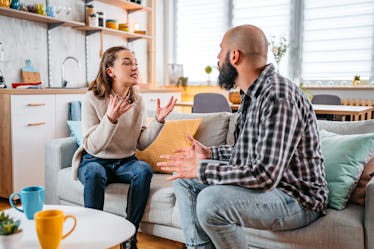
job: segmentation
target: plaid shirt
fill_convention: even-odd
[[[296,199],[305,207],[312,210],[325,212],[328,195],[327,183],[325,178],[324,163],[320,147],[319,136],[316,119],[311,103],[298,87],[293,83],[275,72],[274,67],[270,63],[245,93],[241,92],[242,101],[238,113],[239,114],[235,130],[235,141],[234,145],[211,146],[212,154],[212,159],[228,161],[227,165],[209,162],[201,162],[198,171],[198,177],[204,184],[226,184],[237,185],[252,189],[267,190],[278,188]]]

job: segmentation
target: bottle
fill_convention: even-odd
[[[86,24],[89,25],[89,18],[91,14],[95,14],[94,5],[92,4],[87,4],[86,7]]]
[[[96,13],[97,15],[98,22],[98,26],[102,27],[106,26],[104,24],[104,13],[100,11]]]

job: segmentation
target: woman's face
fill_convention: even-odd
[[[137,61],[134,55],[131,51],[127,50],[122,50],[118,52],[113,66],[108,68],[107,70],[107,74],[113,79],[113,84],[117,84],[124,85],[129,87],[138,84],[138,70]]]

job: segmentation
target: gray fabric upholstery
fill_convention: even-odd
[[[366,207],[350,204],[345,209],[340,211],[329,209],[327,215],[319,219],[308,226],[296,230],[281,232],[275,232],[244,228],[251,248],[264,248],[273,249],[277,248],[288,249],[309,249],[313,248],[346,249],[359,248],[374,249],[374,180],[371,180],[367,186]],[[83,187],[81,183],[73,180],[70,165],[72,156],[77,147],[74,138],[64,138],[50,141],[46,145],[46,167],[45,171],[46,191],[46,204],[83,205]],[[168,174],[155,174],[152,181],[150,195],[140,228],[144,232],[158,236],[182,242],[184,238],[180,225],[179,209],[176,202],[171,182],[167,181]],[[232,133],[237,115],[225,113],[199,114],[188,114],[172,113],[169,118],[175,119],[203,117],[203,121],[195,137],[205,144],[218,144],[233,141]],[[128,184],[110,184],[106,190],[104,210],[118,215],[125,216],[126,198]],[[374,132],[374,120],[367,121],[347,122],[318,121],[319,128],[341,134],[346,134],[370,132]]]

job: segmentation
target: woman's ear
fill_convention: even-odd
[[[106,73],[109,77],[113,78],[113,72],[111,67],[109,67],[106,69]]]

